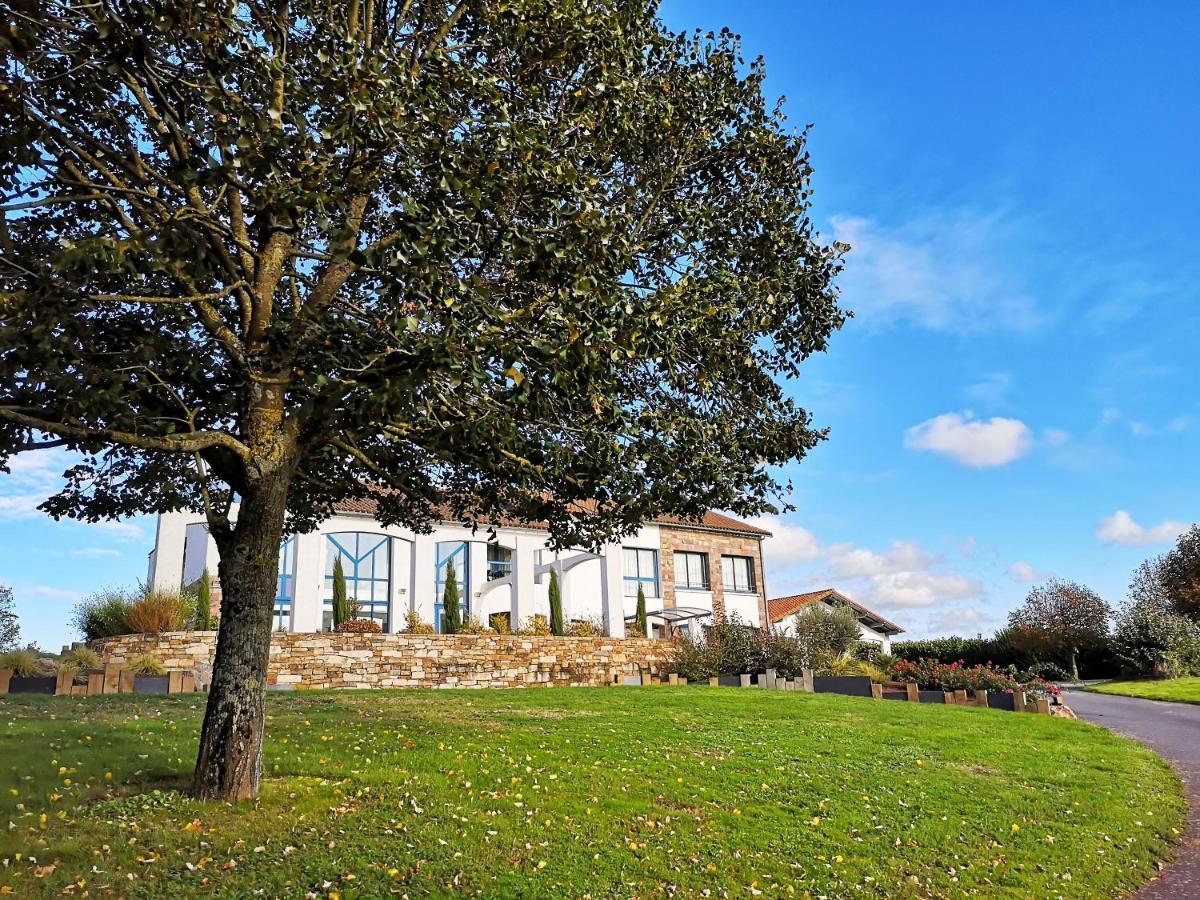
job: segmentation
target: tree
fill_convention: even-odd
[[[832,284],[846,247],[820,243],[809,219],[811,171],[804,140],[762,96],[763,62],[744,63],[735,35],[671,35],[657,18],[655,4],[577,0],[284,2],[144,0],[75,4],[0,1],[6,62],[0,82],[0,467],[14,452],[61,444],[83,454],[62,491],[42,506],[49,514],[91,520],[185,508],[203,512],[220,556],[221,628],[194,778],[195,796],[233,801],[255,795],[260,777],[264,695],[279,547],[286,533],[312,530],[339,500],[373,498],[380,521],[421,530],[446,517],[474,526],[502,516],[547,523],[555,546],[596,547],[663,513],[691,519],[714,507],[748,517],[778,508],[789,487],[770,475],[825,437],[780,386],[845,321]]]
[[[830,606],[823,603],[814,603],[798,611],[793,617],[793,627],[801,658],[805,668],[813,669],[825,667],[834,659],[847,653],[861,637],[862,631],[855,611],[843,602]]]
[[[196,629],[202,631],[212,631],[213,620],[211,606],[211,581],[209,571],[205,567],[197,584],[196,591]]]
[[[454,564],[452,559],[446,562],[446,578],[443,593],[444,631],[449,634],[456,634],[461,630],[462,622],[459,592]]]
[[[20,639],[20,630],[14,602],[12,588],[6,585],[0,585],[0,651],[8,651],[17,647]]]
[[[1155,561],[1154,565],[1158,579],[1176,612],[1200,623],[1200,524],[1195,524],[1180,536],[1175,547]]]
[[[550,621],[550,629],[552,634],[561,636],[565,633],[564,628],[561,590],[559,583],[557,571],[552,569],[550,573],[550,578],[548,591],[549,597]]]
[[[332,590],[332,622],[334,629],[351,618],[350,604],[347,595],[347,589],[344,572],[340,555],[335,561],[334,568]]]
[[[1108,638],[1111,609],[1107,603],[1089,588],[1073,582],[1054,579],[1044,585],[1033,588],[1019,607],[1009,614],[1009,624],[1014,630],[1012,642],[1028,652],[1046,652],[1067,663],[1073,679],[1079,680],[1077,657],[1080,651],[1102,646]]]
[[[637,596],[635,622],[635,630],[639,637],[646,637],[648,633],[648,629],[646,603],[646,599],[643,587],[639,582]]]

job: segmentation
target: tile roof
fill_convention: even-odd
[[[860,604],[833,588],[827,588],[774,599],[768,601],[768,619],[773,624],[777,623],[812,603],[833,598],[850,606],[863,617],[872,621],[866,623],[877,630],[890,634],[901,634],[904,629],[870,609]]]
[[[699,520],[689,520],[676,516],[662,516],[652,519],[651,523],[670,527],[689,528],[729,532],[764,537],[771,536],[769,531],[715,511],[707,511]],[[376,511],[376,500],[368,497],[343,500],[334,504],[335,512],[373,516]],[[545,528],[545,522],[532,522],[502,516],[489,523],[504,527],[516,527]]]

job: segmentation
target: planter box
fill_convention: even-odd
[[[9,694],[36,694],[55,695],[58,680],[56,676],[32,676],[28,677],[12,675],[9,685]]]
[[[169,683],[170,679],[168,675],[136,675],[133,680],[133,692],[144,694],[167,694],[169,690]]]
[[[945,692],[938,690],[918,690],[919,702],[924,703],[935,703],[944,704],[946,701]]]
[[[734,675],[730,676],[718,676],[718,686],[735,687],[739,687],[741,684],[741,677],[738,675]]]
[[[872,682],[870,676],[814,676],[813,681],[813,688],[815,693],[834,693],[853,696],[866,697],[872,697]]]
[[[987,704],[989,708],[1013,711],[1016,709],[1014,695],[1006,693],[989,692],[987,698]]]
[[[903,701],[908,702],[908,695],[907,691],[885,690],[882,691],[882,699],[887,700]]]

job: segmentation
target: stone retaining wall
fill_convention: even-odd
[[[318,689],[339,688],[400,687],[462,688],[598,685],[612,683],[615,675],[665,671],[673,654],[669,642],[649,639],[580,638],[483,635],[400,635],[312,633],[275,633],[272,638],[268,683]],[[217,636],[211,632],[173,632],[121,636],[92,643],[105,662],[123,662],[142,653],[154,654],[168,669],[197,670],[202,681],[207,683]]]

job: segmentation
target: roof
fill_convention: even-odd
[[[904,629],[872,610],[860,604],[833,588],[826,588],[820,590],[797,594],[779,598],[768,601],[768,619],[773,624],[777,623],[814,602],[831,600],[844,603],[856,611],[863,623],[874,630],[889,635],[901,634]]]
[[[662,516],[653,518],[650,523],[671,527],[727,532],[760,537],[770,536],[771,532],[716,511],[706,511],[700,519],[690,520],[675,516]],[[374,498],[367,497],[342,500],[334,504],[334,511],[341,513],[374,516],[376,512],[376,502]],[[544,529],[547,525],[543,522],[534,522],[501,516],[486,522],[501,527],[520,527]],[[452,517],[445,521],[455,521]]]

